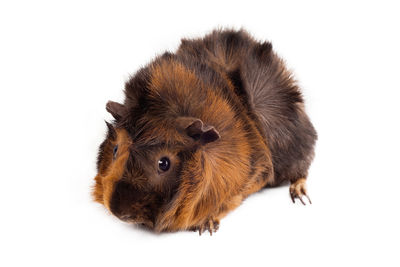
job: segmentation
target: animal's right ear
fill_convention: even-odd
[[[119,103],[111,101],[107,101],[109,102],[106,105],[106,109],[117,121],[120,120],[123,115],[127,113],[127,108],[123,105]]]

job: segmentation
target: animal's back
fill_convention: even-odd
[[[213,69],[221,75],[229,78],[235,89],[235,93],[239,98],[259,127],[260,132],[264,135],[271,151],[275,176],[274,185],[286,180],[294,181],[307,176],[307,172],[314,155],[314,146],[317,134],[304,110],[303,99],[301,92],[295,81],[283,62],[273,51],[271,43],[267,42],[257,42],[246,31],[222,30],[216,30],[202,39],[188,40],[184,39],[177,53],[180,57],[193,59]]]

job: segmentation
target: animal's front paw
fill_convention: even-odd
[[[199,235],[206,231],[209,231],[210,235],[212,235],[212,233],[217,231],[219,228],[219,220],[213,219],[214,218],[210,218],[203,223],[203,224],[196,226],[191,229],[194,231],[199,231]]]
[[[307,198],[310,204],[312,204],[312,203],[307,193],[306,184],[306,179],[304,178],[300,178],[302,179],[299,179],[290,185],[290,195],[293,202],[294,204],[295,202],[295,198],[297,198],[301,201],[304,206],[305,204],[305,203],[302,198],[303,196]]]

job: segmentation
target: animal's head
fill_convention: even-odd
[[[147,133],[152,135],[151,139],[144,138],[133,139],[129,128],[118,123],[113,124],[107,123],[108,131],[106,138],[100,146],[98,157],[98,173],[95,179],[96,183],[93,193],[95,200],[103,204],[116,216],[122,220],[145,225],[162,231],[168,225],[155,225],[162,220],[161,216],[175,205],[178,190],[182,183],[182,176],[190,176],[201,171],[201,159],[197,157],[195,152],[199,147],[215,141],[220,137],[214,127],[204,125],[200,119],[188,117],[179,117],[162,124],[150,126],[151,123],[147,123]],[[124,106],[110,101],[106,108],[118,119],[124,116],[121,111],[125,112]]]

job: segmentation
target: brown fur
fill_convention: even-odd
[[[109,150],[111,146],[119,145],[118,155],[117,160],[111,163],[112,159],[110,158],[111,154],[106,152],[106,158],[104,158],[102,163],[106,165],[100,170],[95,178],[96,182],[95,187],[93,193],[95,200],[103,204],[108,208],[112,193],[114,189],[114,183],[120,179],[124,171],[126,161],[129,155],[129,146],[131,145],[131,141],[126,130],[122,129],[117,129],[115,133],[117,137],[115,140],[110,140],[110,145],[108,145],[106,149]]]
[[[115,118],[113,125],[109,125],[109,133],[100,148],[98,160],[98,173],[93,193],[95,200],[103,204],[115,215],[123,220],[147,225],[157,231],[173,231],[187,229],[216,229],[220,219],[237,206],[249,195],[268,185],[276,185],[283,181],[296,181],[307,176],[307,171],[312,159],[316,133],[304,111],[303,100],[299,89],[281,60],[273,53],[271,44],[255,42],[245,31],[227,31],[213,31],[203,39],[184,40],[175,54],[165,53],[140,70],[127,82],[125,90],[126,99],[123,105],[112,102],[107,103],[107,109]],[[167,156],[171,163],[170,169],[164,173],[158,169],[158,160]],[[113,160],[113,149],[118,143],[118,153]]]

